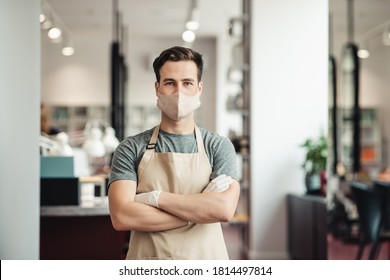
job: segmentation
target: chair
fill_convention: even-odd
[[[379,193],[381,200],[382,205],[381,210],[382,208],[381,225],[381,229],[379,233],[379,238],[376,239],[378,240],[382,238],[383,239],[390,240],[390,182],[388,182],[377,180],[378,181],[374,181],[374,189]],[[390,258],[390,250],[389,252],[389,260]],[[389,251],[390,249],[390,242],[389,244]],[[375,246],[376,244],[372,245]]]
[[[390,230],[390,182],[376,181],[374,181],[374,188],[380,195],[382,201],[383,225],[384,230]]]
[[[356,204],[359,217],[360,234],[359,248],[355,259],[361,259],[366,245],[370,243],[372,244],[368,259],[376,259],[380,250],[381,241],[390,241],[390,235],[383,235],[381,230],[382,218],[382,200],[380,195],[372,186],[358,182],[351,182],[350,187],[354,197]]]

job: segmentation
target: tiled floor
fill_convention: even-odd
[[[354,242],[345,242],[339,239],[334,238],[330,233],[328,236],[328,260],[354,260],[356,256],[358,248],[358,244]],[[386,243],[382,243],[379,254],[378,259],[385,260],[390,260],[390,242]],[[362,259],[368,259],[369,249],[370,251],[370,245],[367,245],[363,253]]]
[[[328,260],[355,260],[358,248],[358,243],[354,242],[347,242],[340,239],[334,238],[330,233],[328,236]],[[237,231],[231,230],[225,230],[224,233],[229,253],[230,260],[235,260],[246,259],[246,256],[242,255],[242,242],[240,242],[240,236]],[[378,259],[383,260],[390,260],[390,242],[386,243],[382,243],[379,254]],[[362,259],[364,260],[368,259],[369,249],[370,251],[370,245],[367,245],[363,253]]]

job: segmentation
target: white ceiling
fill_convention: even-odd
[[[390,22],[390,0],[353,0],[353,19],[354,41],[360,44],[362,39],[367,38],[367,36],[371,37],[371,31],[375,30],[379,26],[386,22]],[[330,25],[332,37],[331,43],[333,39],[333,47],[336,54],[340,48],[340,46],[348,41],[348,18],[347,14],[348,0],[329,0]],[[378,43],[381,38],[379,32],[377,38],[372,38],[372,40],[377,40]]]
[[[188,11],[191,4],[191,0],[118,0],[119,9],[123,18],[123,24],[128,30],[130,36],[136,35],[140,34],[144,36],[180,36],[185,29],[185,22],[188,16]],[[60,17],[71,33],[78,32],[78,30],[101,31],[103,32],[112,31],[113,27],[113,0],[45,0]],[[198,0],[198,5],[200,9],[200,27],[196,34],[200,36],[213,36],[227,29],[227,24],[230,17],[241,13],[241,0]]]
[[[390,19],[390,0],[353,0],[353,9],[355,35],[358,37],[371,29],[376,26]],[[332,16],[333,26],[335,32],[343,32],[346,36],[347,30],[347,12],[348,0],[329,0],[329,7],[330,15]]]
[[[188,10],[191,4],[191,0],[118,0],[120,10],[122,14],[124,26],[128,29],[129,37],[138,35],[147,36],[181,36],[187,16]],[[114,0],[45,0],[55,11],[69,30],[71,34],[79,32],[113,32],[113,20],[112,13]],[[197,32],[197,36],[214,36],[222,32],[227,32],[228,21],[231,17],[239,15],[242,10],[242,0],[198,0],[198,5],[200,9],[200,27]],[[354,38],[358,39],[369,31],[385,22],[390,20],[390,0],[354,0]],[[329,7],[333,47],[337,48],[347,41],[347,0],[329,0]]]

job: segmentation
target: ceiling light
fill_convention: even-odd
[[[60,48],[61,53],[65,56],[69,56],[74,54],[75,50],[71,42],[72,42],[71,37],[69,31],[63,23],[61,19],[50,6],[45,0],[41,0],[41,10],[39,19],[41,24],[41,30],[47,31],[47,35],[51,40],[52,43],[60,43],[61,49]]]
[[[40,23],[42,23],[46,20],[46,16],[42,13],[41,12],[39,19],[40,19]]]
[[[50,29],[53,25],[54,24],[50,21],[52,20],[46,19],[45,21],[41,23],[41,28],[44,30]]]
[[[363,41],[365,42],[362,42],[358,49],[357,54],[358,57],[362,59],[365,59],[369,57],[370,55],[368,45],[368,41]]]
[[[191,4],[191,7],[189,13],[188,20],[186,23],[186,28],[189,30],[197,30],[199,27],[199,10],[197,2],[193,0]]]
[[[194,41],[196,36],[195,37],[195,33],[191,30],[187,30],[185,31],[184,31],[182,35],[182,39],[186,42],[192,42]]]
[[[191,3],[188,13],[187,21],[185,25],[187,30],[183,32],[182,37],[183,40],[188,43],[192,43],[195,39],[196,35],[195,35],[194,31],[198,29],[200,25],[199,22],[199,11],[198,4],[197,0],[192,0]]]
[[[48,32],[48,37],[51,39],[57,39],[61,37],[62,32],[60,28],[55,27],[51,28]]]
[[[199,27],[199,22],[194,20],[189,20],[186,24],[186,28],[189,30],[197,30]]]
[[[359,49],[357,53],[358,57],[363,59],[368,58],[370,54],[368,50],[366,49]]]
[[[64,56],[69,56],[73,55],[75,51],[73,47],[71,46],[66,46],[64,47],[63,47],[61,51]]]

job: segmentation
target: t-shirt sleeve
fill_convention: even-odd
[[[237,166],[237,156],[234,147],[232,143],[229,139],[225,137],[221,137],[221,139],[217,146],[214,150],[213,165],[213,170],[211,176],[211,180],[222,174],[229,176],[239,181],[239,178]]]
[[[131,180],[137,182],[137,174],[136,169],[137,164],[136,163],[137,159],[135,151],[135,147],[132,148],[131,141],[125,140],[118,146],[114,153],[111,165],[111,172],[109,178],[108,187],[113,182],[119,180]]]

